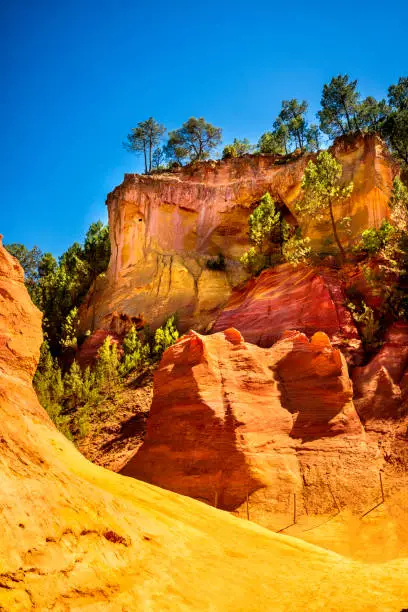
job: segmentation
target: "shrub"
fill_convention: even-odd
[[[99,349],[97,357],[97,361],[95,369],[96,380],[100,383],[107,383],[110,388],[117,381],[118,375],[118,370],[119,362],[116,342],[112,342],[112,338],[108,335]]]
[[[311,253],[311,247],[309,246],[310,238],[302,238],[300,230],[298,230],[289,238],[283,243],[282,249],[282,253],[285,261],[292,264],[297,265],[300,263],[305,262],[309,257]]]
[[[119,372],[121,376],[125,376],[132,371],[148,364],[150,357],[150,347],[148,343],[143,344],[134,326],[133,325],[125,337],[123,343],[123,351],[124,353],[122,361],[119,367]]]
[[[380,344],[379,338],[380,324],[376,318],[373,309],[371,308],[362,300],[358,306],[350,301],[347,305],[352,314],[354,320],[359,326],[362,336],[363,343],[366,349],[371,350],[377,348]]]
[[[171,315],[166,321],[164,325],[156,330],[154,337],[154,343],[153,352],[156,357],[160,358],[164,351],[177,341],[179,337],[179,333],[176,327],[175,322],[175,316]]]
[[[371,228],[363,231],[361,240],[356,250],[365,252],[370,255],[376,254],[383,248],[384,248],[391,238],[394,232],[393,226],[386,220],[384,220],[379,229]]]

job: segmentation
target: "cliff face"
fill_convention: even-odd
[[[403,558],[386,565],[360,563],[298,540],[276,534],[218,511],[198,502],[101,469],[87,462],[54,427],[39,404],[30,382],[38,359],[41,338],[40,315],[32,304],[23,283],[21,269],[0,245],[0,509],[0,609],[9,611],[54,610],[130,611],[175,609],[180,610],[288,610],[294,607],[311,608],[319,591],[319,608],[358,610],[370,608],[374,610],[401,609],[408,599],[408,564]]]
[[[289,160],[274,156],[252,156],[216,162],[206,162],[170,173],[150,176],[126,175],[123,183],[109,195],[107,201],[111,234],[112,256],[106,277],[98,281],[82,309],[81,318],[82,329],[109,328],[111,313],[116,312],[143,318],[154,327],[161,324],[169,313],[177,311],[182,331],[192,326],[196,329],[205,329],[231,294],[231,289],[245,279],[245,274],[236,262],[247,248],[248,215],[265,192],[269,191],[288,219],[296,219],[295,203],[300,194],[300,185],[305,167],[313,153]],[[381,142],[374,136],[362,136],[349,142],[340,140],[334,147],[334,153],[343,165],[344,180],[354,180],[354,190],[351,199],[335,211],[336,218],[351,216],[353,233],[357,234],[367,227],[376,226],[388,215],[387,204],[392,184],[393,172],[391,161]],[[328,225],[298,217],[297,222],[314,243],[321,241],[327,233]],[[207,260],[221,252],[227,257],[226,271],[211,271],[206,266]]]

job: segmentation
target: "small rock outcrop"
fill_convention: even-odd
[[[299,513],[325,513],[333,507],[333,491],[339,504],[359,512],[378,491],[378,471],[381,464],[375,445],[367,444],[364,430],[352,401],[352,387],[345,360],[340,351],[332,347],[328,336],[319,331],[309,340],[302,332],[288,332],[269,349],[246,343],[237,329],[228,329],[205,337],[191,331],[166,352],[155,375],[153,402],[148,420],[146,438],[141,448],[123,469],[123,473],[231,510],[239,508],[249,495],[252,508],[268,506],[270,512],[287,512],[295,492]]]

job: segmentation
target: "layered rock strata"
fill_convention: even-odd
[[[276,156],[251,156],[215,162],[204,162],[168,173],[145,176],[127,174],[121,184],[107,198],[111,236],[112,254],[107,275],[96,283],[81,311],[81,330],[101,328],[109,330],[107,316],[115,311],[131,316],[142,317],[155,328],[170,314],[177,311],[182,332],[191,327],[204,330],[228,299],[233,288],[245,279],[245,274],[237,262],[247,247],[248,216],[264,193],[269,191],[288,220],[299,224],[316,246],[331,232],[327,224],[298,216],[295,206],[301,191],[301,181],[305,166],[314,154],[286,157]],[[353,197],[335,210],[335,218],[350,217],[354,237],[367,227],[378,226],[389,213],[388,204],[394,172],[390,157],[377,137],[367,135],[348,140],[339,140],[334,147],[334,154],[342,162],[344,180],[354,180]],[[206,262],[214,259],[221,252],[226,257],[226,270],[209,270]]]

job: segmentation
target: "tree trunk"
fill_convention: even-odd
[[[145,174],[147,174],[147,161],[146,148],[146,144],[145,142],[143,146],[144,158]]]
[[[150,174],[152,170],[152,150],[153,146],[152,141],[150,138],[149,145],[149,170]]]
[[[339,238],[338,235],[334,218],[332,205],[332,201],[330,199],[329,206],[330,216],[332,225],[333,233],[336,242],[341,254],[341,255],[342,262],[343,264],[346,258],[345,252],[342,246]]]

